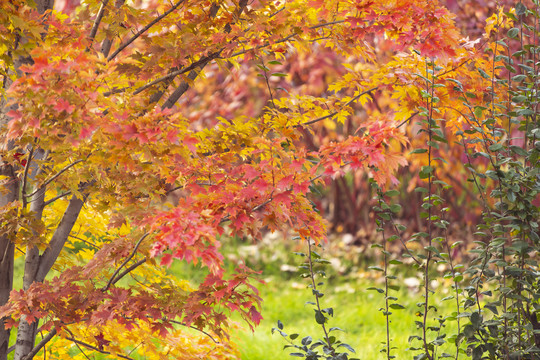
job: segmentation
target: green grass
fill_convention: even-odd
[[[235,316],[239,328],[232,331],[231,338],[239,347],[242,360],[276,360],[295,359],[289,356],[292,349],[282,349],[287,343],[277,332],[272,335],[271,329],[277,326],[277,321],[282,320],[286,334],[299,333],[297,343],[305,336],[312,336],[314,340],[322,339],[323,333],[320,325],[316,323],[312,305],[306,304],[307,301],[315,301],[310,289],[306,287],[310,279],[303,279],[293,272],[280,269],[283,264],[292,265],[299,262],[300,258],[292,254],[293,251],[303,251],[294,244],[284,245],[284,241],[277,241],[271,244],[248,245],[238,240],[232,239],[224,243],[224,253],[227,260],[225,266],[228,271],[232,271],[239,259],[245,259],[249,266],[262,272],[261,277],[267,282],[258,286],[263,300],[262,311],[263,319],[260,325],[253,332]],[[344,253],[322,256],[343,259],[347,256],[359,259],[363,263],[348,265],[344,275],[331,266],[326,269],[329,278],[320,289],[325,295],[320,299],[322,308],[334,308],[334,315],[330,320],[327,327],[339,327],[345,331],[332,333],[341,341],[350,345],[356,350],[356,357],[363,359],[386,359],[385,355],[380,352],[386,339],[386,329],[385,318],[380,310],[384,305],[384,296],[376,291],[365,290],[370,287],[383,287],[381,272],[366,272],[367,261],[374,265],[377,261],[355,253],[350,249]],[[410,290],[404,286],[399,291],[391,292],[406,309],[400,310],[392,310],[390,335],[392,346],[397,348],[391,351],[397,359],[412,358],[413,353],[406,350],[409,346],[408,339],[410,335],[421,335],[420,330],[416,329],[415,321],[421,321],[416,303],[424,300],[418,289]],[[177,260],[168,271],[182,279],[189,279],[194,285],[203,280],[206,271]],[[440,299],[448,295],[449,289],[439,288],[433,298],[441,313],[448,316],[453,310],[453,301],[446,301],[440,304]],[[404,266],[396,269],[399,280],[392,280],[397,284],[402,283],[403,278],[416,275],[411,267]],[[455,333],[455,323],[449,323],[446,332],[450,334]],[[17,270],[21,271],[24,265],[21,258],[16,263]],[[430,313],[431,319],[438,314]],[[16,282],[15,288],[22,285]]]
[[[239,346],[243,360],[254,360],[273,359],[277,360],[294,359],[289,354],[291,349],[282,350],[286,342],[278,333],[271,334],[272,327],[276,327],[277,320],[281,320],[285,326],[284,330],[287,334],[300,333],[300,338],[309,335],[315,339],[322,338],[323,333],[320,326],[315,321],[312,306],[304,303],[312,300],[311,291],[295,281],[274,278],[261,288],[261,294],[264,301],[262,312],[264,319],[254,333],[248,330],[234,332],[233,338]],[[340,340],[352,346],[360,359],[382,359],[386,357],[380,351],[386,338],[385,318],[379,309],[384,305],[384,296],[374,291],[365,291],[366,288],[375,284],[364,281],[353,280],[347,283],[324,286],[325,297],[321,298],[322,307],[333,307],[335,313],[327,327],[338,326],[346,332],[333,333]],[[411,352],[405,350],[409,347],[408,339],[409,335],[420,335],[420,330],[416,329],[415,322],[422,319],[415,314],[418,310],[415,303],[423,300],[420,294],[404,290],[397,294],[398,300],[406,309],[393,311],[391,318],[391,344],[398,348],[392,351],[397,359],[412,358]],[[441,310],[452,311],[450,303],[444,302]],[[449,334],[456,330],[448,329]]]

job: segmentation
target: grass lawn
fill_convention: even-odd
[[[266,285],[261,286],[261,294],[264,301],[262,312],[264,319],[254,333],[247,329],[236,331],[232,336],[240,347],[243,360],[255,360],[272,359],[276,360],[293,359],[289,355],[291,348],[282,350],[286,342],[278,333],[271,334],[272,327],[276,327],[277,319],[284,323],[284,331],[288,334],[299,333],[301,338],[310,334],[314,340],[322,337],[321,327],[315,321],[312,305],[305,305],[305,301],[313,301],[310,290],[305,288],[305,281],[286,280],[274,277],[268,280]],[[384,297],[375,291],[367,291],[366,288],[375,285],[365,280],[352,280],[347,283],[334,286],[328,285],[323,288],[326,295],[321,300],[322,307],[333,307],[335,313],[327,327],[337,326],[346,332],[334,334],[340,340],[350,345],[357,351],[356,355],[361,359],[380,359],[387,358],[380,351],[386,338],[385,318],[379,309],[384,305]],[[399,302],[406,308],[402,310],[394,310],[391,319],[391,345],[397,347],[392,353],[397,359],[412,358],[411,352],[405,350],[409,347],[408,336],[421,334],[416,328],[414,323],[422,318],[415,315],[418,309],[415,304],[422,300],[421,294],[405,290],[398,293]],[[452,311],[450,303],[444,302],[440,311]],[[454,322],[448,325],[455,327]]]
[[[271,329],[276,326],[279,319],[284,325],[284,331],[288,334],[298,333],[297,345],[303,337],[310,335],[315,341],[323,337],[321,326],[316,323],[312,305],[305,302],[316,301],[307,285],[310,279],[302,279],[292,270],[293,266],[287,265],[289,270],[283,271],[281,265],[298,263],[298,257],[292,254],[291,248],[285,248],[281,242],[269,248],[246,246],[234,243],[227,243],[225,249],[227,266],[230,271],[238,260],[251,259],[250,266],[262,271],[261,277],[266,283],[258,285],[263,300],[262,311],[263,320],[253,333],[244,322],[237,320],[237,328],[232,331],[231,338],[239,347],[242,360],[277,360],[294,359],[289,355],[294,349],[282,349],[287,343],[277,332],[272,335]],[[366,271],[367,264],[348,266],[348,275],[338,275],[338,271],[331,266],[326,269],[330,278],[319,290],[326,294],[320,299],[322,308],[333,308],[334,314],[326,328],[337,327],[345,331],[336,331],[331,334],[356,349],[356,357],[363,359],[386,359],[385,354],[380,352],[386,339],[386,321],[381,309],[384,305],[384,296],[376,291],[366,289],[370,287],[383,287],[381,273]],[[397,359],[413,358],[413,352],[405,350],[409,347],[408,338],[412,335],[421,335],[420,329],[416,329],[415,321],[421,321],[422,317],[416,315],[419,309],[415,304],[424,300],[418,288],[409,288],[403,285],[403,278],[414,276],[414,270],[402,266],[397,271],[398,280],[393,280],[395,284],[402,285],[400,290],[391,292],[406,309],[392,310],[390,335],[393,348],[391,353]],[[171,273],[195,283],[202,281],[205,271],[177,260],[169,269]],[[443,316],[450,315],[454,301],[440,301],[452,289],[448,288],[438,288],[433,300]],[[455,322],[449,322],[445,333],[454,334],[456,326]],[[21,271],[23,266],[22,257],[16,263],[17,269]],[[21,279],[17,277],[15,287],[21,287]],[[439,315],[430,311],[430,320]],[[95,359],[104,359],[106,356],[96,356]],[[430,325],[437,325],[437,321],[432,321]],[[436,335],[431,335],[429,339],[434,339]],[[417,341],[414,346],[422,346]]]

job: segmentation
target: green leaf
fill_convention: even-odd
[[[311,336],[308,336],[304,337],[301,341],[302,345],[308,345],[312,343],[312,338]]]
[[[511,151],[518,155],[523,156],[528,156],[528,154],[526,150],[525,150],[521,147],[513,145],[511,145],[510,148]]]
[[[401,193],[397,190],[390,190],[384,193],[386,194],[383,195],[390,197],[396,196],[400,194]]]
[[[513,38],[517,38],[517,37],[519,33],[519,29],[517,28],[513,28],[509,30],[508,31],[507,33],[508,37]]]
[[[521,103],[527,99],[527,97],[523,95],[520,95],[512,97],[512,101],[516,103]]]
[[[394,304],[390,304],[389,307],[392,309],[398,310],[405,309],[405,307],[400,304],[396,303],[392,303]]]
[[[339,344],[338,347],[344,347],[348,350],[353,353],[355,353],[355,350],[349,345],[345,343],[341,343],[343,344]]]
[[[516,11],[516,15],[518,16],[525,15],[527,12],[527,8],[523,3],[519,2],[520,3],[517,3],[515,7]]]
[[[315,319],[318,324],[324,324],[326,322],[326,318],[325,317],[321,311],[315,310]]]
[[[474,109],[474,114],[476,118],[481,118],[483,113],[484,108],[479,106],[476,106]]]
[[[284,327],[282,322],[279,320],[278,319],[277,324],[278,328],[281,330],[283,330]]]
[[[338,327],[331,327],[329,330],[329,332],[336,331],[343,331],[344,333],[344,330]]]

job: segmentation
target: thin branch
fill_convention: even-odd
[[[54,336],[56,336],[57,332],[56,328],[53,328],[37,345],[22,359],[25,360],[29,360],[33,358]]]
[[[219,58],[224,59],[226,58],[219,57],[223,49],[220,50],[215,52],[198,60],[198,61],[185,68],[174,71],[136,89],[133,94],[135,95],[155,85],[197,68],[204,65],[214,59]],[[230,58],[238,56],[250,51],[255,50],[272,45],[269,41],[268,43],[230,55]],[[122,93],[128,90],[129,86],[125,88],[113,90],[104,94],[107,96],[113,94]],[[313,29],[343,22],[344,21],[337,21],[335,22],[325,23],[316,25],[310,28]],[[272,44],[277,44],[285,42],[298,35],[299,34],[292,34]]]
[[[49,200],[45,201],[43,204],[44,207],[63,197],[71,194],[71,191],[67,191],[67,192],[62,193],[54,197]]]
[[[29,152],[28,155],[28,159],[25,165],[23,179],[22,178],[21,190],[23,202],[23,208],[25,208],[27,203],[26,198],[26,187],[28,180],[28,174],[33,154],[33,147],[31,147]],[[37,193],[37,189],[33,194]]]
[[[147,232],[139,239],[134,248],[131,254],[125,260],[115,271],[104,288],[102,288],[102,291],[107,291],[113,283],[113,282],[115,278],[123,267],[134,257],[139,247],[144,239],[148,237],[150,233]]]
[[[320,121],[330,118],[332,118],[337,115],[338,115],[340,111],[335,111],[330,114],[311,120],[307,122],[296,125],[296,127],[300,127],[313,124]],[[354,97],[342,106],[344,108],[348,106],[359,99],[362,96],[378,89],[378,87],[374,87],[372,88],[367,90],[361,93]]]
[[[93,243],[87,240],[81,238],[77,236],[69,234],[68,236],[78,240],[85,243],[90,246],[96,249],[99,249],[99,247]]]
[[[135,95],[159,83],[185,73],[189,71],[193,70],[203,64],[218,57],[222,50],[220,50],[202,58],[185,68],[180,69],[176,71],[171,72],[168,74],[161,77],[135,90],[133,94]],[[128,88],[123,89],[115,91],[118,93],[125,92]]]
[[[92,44],[94,40],[101,22],[105,13],[105,9],[109,1],[110,0],[103,0],[92,28],[91,31],[89,38],[90,38],[90,44]]]
[[[68,165],[62,169],[56,174],[52,177],[44,182],[40,187],[30,194],[24,196],[28,197],[31,197],[44,188],[53,181],[55,180],[61,175],[72,167],[79,163],[85,161],[82,159],[80,159]]]
[[[181,83],[175,90],[167,99],[163,105],[163,109],[168,109],[172,108],[178,99],[189,89],[189,85],[187,81],[182,81]],[[192,82],[197,78],[200,72],[207,65],[210,60],[209,60],[199,66],[199,69],[190,71],[188,77]]]
[[[35,276],[36,282],[42,282],[52,267],[61,251],[74,225],[77,220],[81,210],[88,195],[84,195],[82,200],[74,196],[73,196],[70,201],[68,206],[63,215],[63,216],[52,237],[47,248],[40,257],[39,263],[39,267]]]
[[[84,342],[76,339],[72,337],[66,337],[65,339],[70,341],[76,344],[81,345],[87,348],[98,352],[104,354],[111,354],[110,352],[106,351],[94,346]],[[115,356],[125,359],[130,360],[134,360],[134,358],[116,353]]]
[[[395,127],[398,128],[399,128],[409,122],[412,118],[418,114],[418,111],[410,115],[407,119],[402,122],[397,126]]]
[[[114,279],[112,283],[113,285],[120,280],[125,276],[138,267],[143,264],[147,261],[147,258],[144,258],[133,264],[127,268]]]
[[[248,52],[261,49],[269,46],[278,44],[289,41],[291,39],[299,35],[295,33],[287,36],[273,43],[272,43],[268,41],[266,43],[247,49],[232,54],[227,58],[231,58],[242,55]],[[341,21],[336,21],[325,23],[318,24],[313,26],[309,27],[309,29],[315,29],[331,25],[343,23],[346,22],[343,20],[339,20]]]
[[[186,327],[196,330],[202,333],[207,336],[216,344],[220,344],[220,342],[216,340],[215,340],[213,336],[207,332],[191,325],[187,325],[183,323],[173,320],[167,320],[171,323],[172,323]]]
[[[123,50],[139,37],[153,26],[178,8],[186,0],[180,0],[167,11],[152,21],[123,44],[114,52],[107,59],[107,61],[111,61],[113,59]]]

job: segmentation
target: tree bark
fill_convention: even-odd
[[[27,253],[25,267],[24,281],[23,286],[26,291],[34,282],[43,282],[62,250],[84,204],[84,200],[73,196],[46,250],[40,256],[37,247],[27,248]],[[14,360],[30,360],[27,356],[32,350],[34,346],[37,333],[37,321],[30,324],[22,317],[20,321],[17,336]],[[43,202],[43,199],[37,199],[33,203]],[[43,197],[40,190],[35,196]]]
[[[9,299],[13,284],[14,244],[11,242],[9,234],[3,234],[0,238],[0,306],[6,304]],[[11,166],[6,164],[0,165],[0,175],[8,177],[1,186],[6,192],[0,196],[0,208],[5,206],[16,200],[18,196],[18,181]],[[7,356],[9,344],[10,331],[5,329],[4,324],[5,319],[3,317],[0,321],[0,360],[7,360]]]
[[[14,255],[15,245],[10,239],[10,234],[3,234],[0,238],[0,307],[9,301],[9,296],[13,286],[14,270]],[[11,165],[5,163],[0,165],[0,175],[8,177],[3,184],[0,184],[4,191],[0,195],[0,207],[6,206],[19,198],[19,182]],[[4,323],[5,319],[0,319],[0,360],[7,360],[10,332],[4,328]],[[14,104],[11,108],[7,108],[5,99],[1,99],[0,106],[0,129],[7,125],[8,119],[5,114],[10,110],[17,107]],[[52,9],[54,5],[54,0],[37,0],[33,2],[41,15],[46,11]],[[18,67],[23,63],[27,62],[29,59],[14,59],[15,65],[15,70],[18,71]],[[11,85],[12,81],[7,81],[4,85],[6,89]],[[14,145],[3,142],[6,149],[10,148]],[[34,336],[31,341],[31,349],[35,340],[35,329]]]

